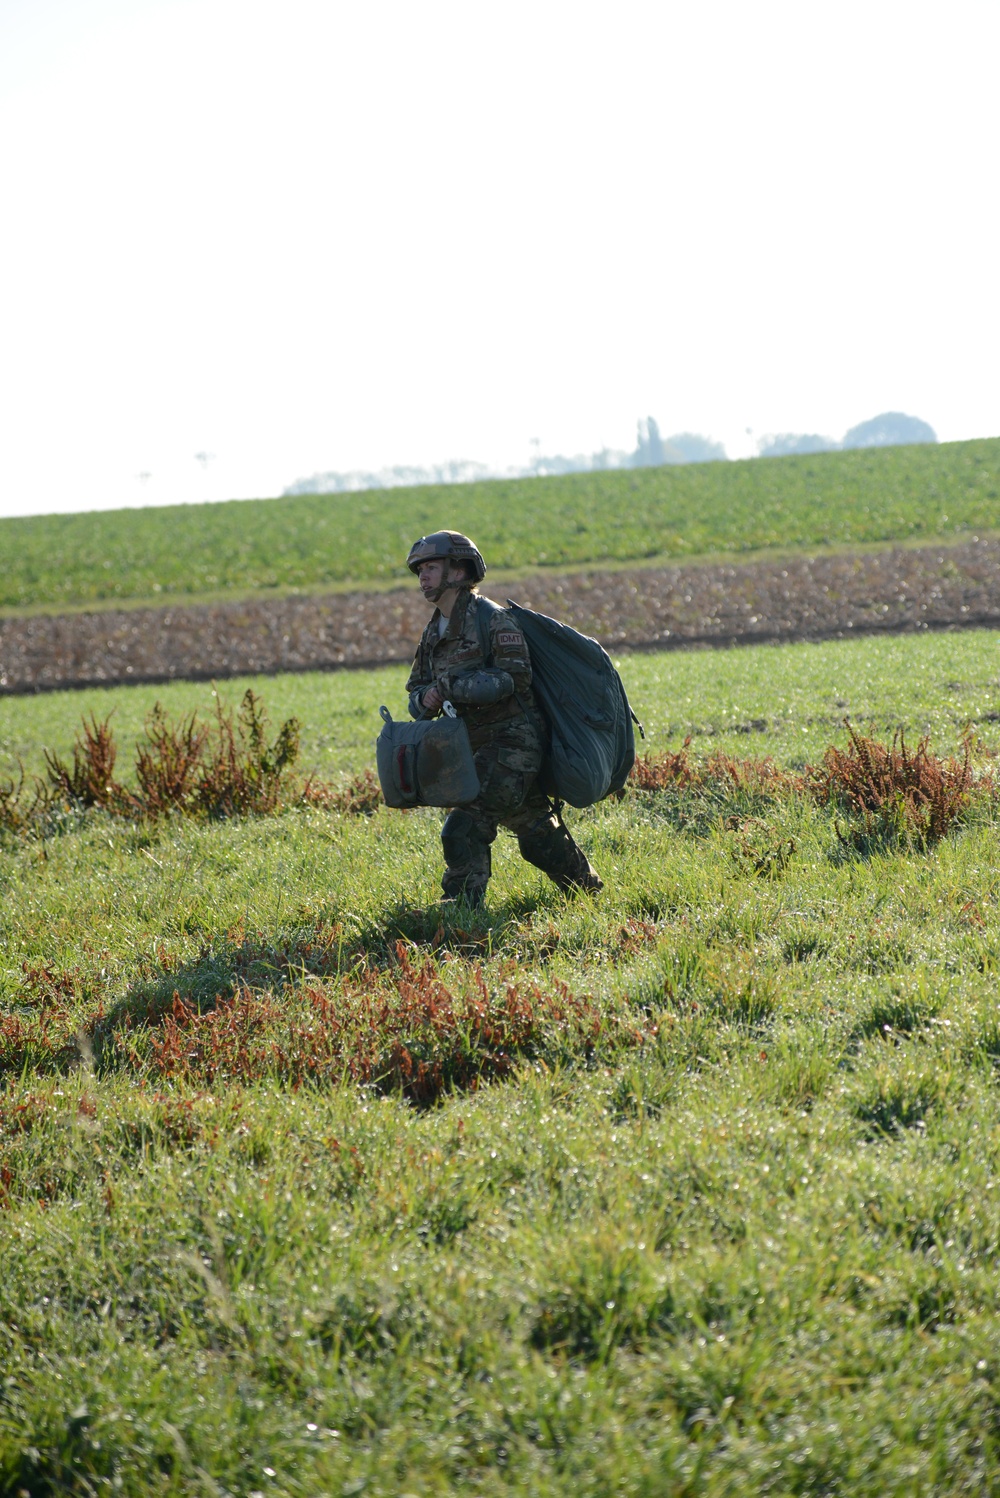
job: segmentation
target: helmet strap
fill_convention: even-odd
[[[446,571],[445,579],[438,588],[425,594],[429,601],[437,604],[445,592],[450,591],[457,592],[462,589],[474,589],[477,585],[476,580],[467,576],[457,580],[448,578],[447,573],[450,569],[450,564]]]

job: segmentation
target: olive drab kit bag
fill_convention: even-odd
[[[383,705],[380,710],[384,723],[376,744],[376,763],[383,797],[388,807],[403,808],[419,805],[453,807],[472,801],[479,793],[480,788],[466,724],[456,716],[412,721],[395,721]]]
[[[623,683],[607,652],[595,640],[558,621],[509,601],[507,610],[480,596],[476,614],[484,659],[490,658],[489,614],[492,610],[507,613],[522,631],[527,643],[532,669],[532,689],[549,729],[549,743],[540,781],[543,790],[557,800],[581,809],[623,789],[635,760],[634,723],[644,738],[642,726],[629,705]]]

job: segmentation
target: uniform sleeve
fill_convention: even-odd
[[[424,672],[422,641],[416,653],[405,687],[408,698],[408,708],[410,715],[414,718],[419,718],[423,711],[420,699],[432,683],[429,675]]]
[[[424,715],[424,710],[422,698],[431,683],[422,683],[408,695],[408,710],[412,718],[419,719]]]
[[[513,680],[515,692],[527,691],[531,684],[532,676],[530,657],[524,635],[507,613],[507,611],[491,613],[490,630],[493,656],[491,664],[494,669],[508,673]]]
[[[512,695],[515,689],[513,679],[509,673],[492,668],[462,673],[451,679],[450,694],[453,703],[475,706],[485,706],[492,705]]]

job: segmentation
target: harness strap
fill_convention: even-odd
[[[492,640],[489,624],[489,617],[491,612],[509,612],[482,595],[477,595],[475,601],[475,619],[481,652],[484,659],[484,663],[488,668],[492,663]]]
[[[510,613],[508,610],[481,595],[475,595],[474,603],[475,609],[475,621],[481,652],[486,667],[490,668],[493,662],[492,641],[489,622],[491,613]],[[527,718],[529,713],[516,689],[512,696],[523,716]]]

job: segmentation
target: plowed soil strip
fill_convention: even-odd
[[[958,545],[760,561],[745,564],[680,566],[532,577],[514,585],[483,590],[502,602],[508,591],[522,604],[559,617],[616,650],[724,646],[761,641],[819,639],[871,632],[1000,625],[1000,540],[977,540]],[[133,682],[212,679],[249,674],[381,665],[409,660],[428,611],[415,586],[389,592],[256,598],[215,604],[0,619],[0,694]]]

